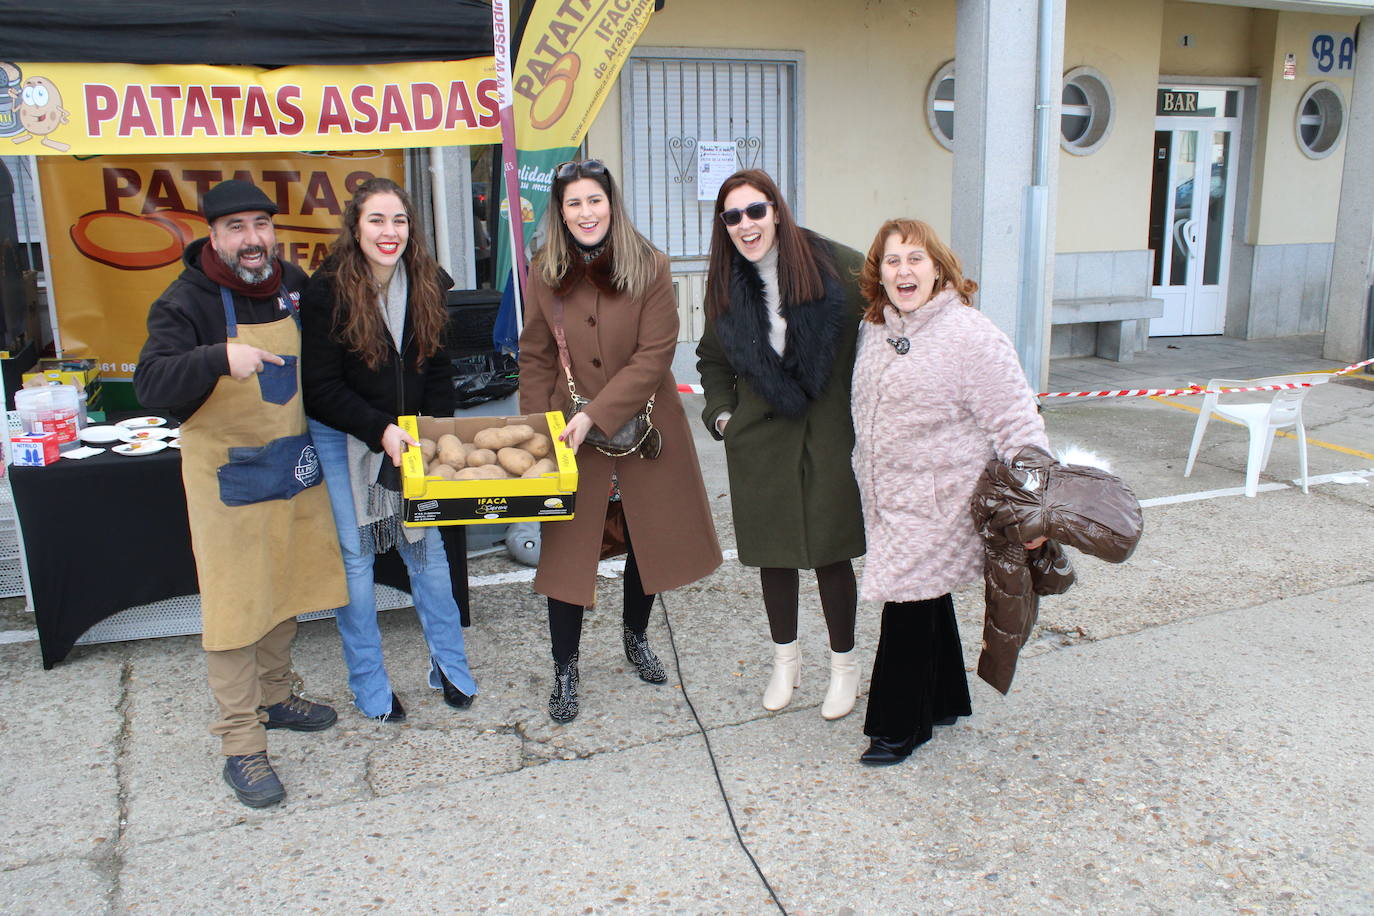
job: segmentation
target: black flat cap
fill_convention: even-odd
[[[205,193],[203,199],[203,215],[208,224],[223,216],[240,212],[265,211],[270,214],[276,214],[279,210],[277,204],[253,183],[231,178],[216,185]]]

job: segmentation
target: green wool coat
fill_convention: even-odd
[[[850,409],[851,380],[858,328],[864,305],[855,280],[863,258],[853,250],[813,236],[812,245],[830,247],[837,275],[827,280],[827,296],[814,302],[783,307],[789,326],[781,360],[768,343],[768,318],[757,269],[742,257],[734,257],[730,314],[708,322],[696,352],[705,398],[703,420],[713,437],[724,440],[739,561],[747,566],[810,569],[861,556],[866,548],[859,490],[850,464],[855,438]],[[732,412],[723,436],[717,431],[716,420],[725,411]]]

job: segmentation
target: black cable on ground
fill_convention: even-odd
[[[703,739],[727,814],[738,844],[748,859],[754,870],[780,912],[783,916],[787,916],[787,912],[742,836],[719,769],[708,734],[690,698],[682,672],[681,664],[666,603],[660,593],[657,599],[662,608],[675,668],[683,696]]]

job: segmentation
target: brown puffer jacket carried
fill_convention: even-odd
[[[1121,563],[1132,554],[1143,532],[1143,515],[1134,493],[1122,480],[1097,467],[1059,463],[1045,451],[1030,445],[1018,451],[1009,465],[998,460],[989,461],[971,499],[971,515],[984,544],[985,615],[983,644],[977,674],[1005,695],[1010,688],[1019,653],[1037,622],[1039,595],[1063,593],[1072,583],[1074,574],[1060,545],[1070,546],[1107,562]],[[1044,546],[1028,552],[1023,545],[1042,536],[1049,538]]]

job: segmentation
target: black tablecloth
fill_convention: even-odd
[[[40,468],[10,467],[15,504],[23,535],[44,669],[64,659],[85,630],[123,609],[198,592],[178,450],[170,448],[150,455],[122,456],[110,452],[80,460],[61,459],[54,465]],[[460,525],[441,529],[464,625],[469,624],[465,531]],[[376,558],[376,581],[409,592],[409,580],[403,563],[394,550]]]

